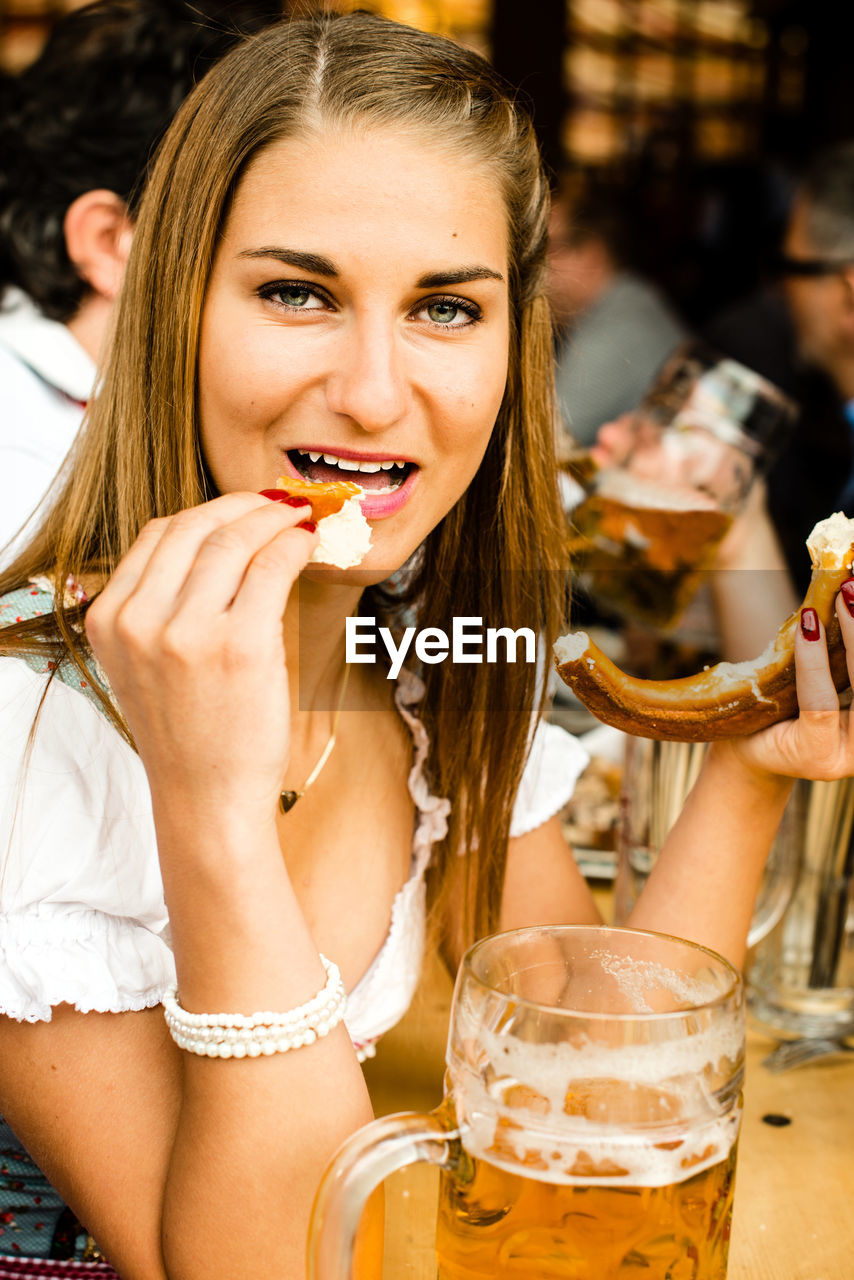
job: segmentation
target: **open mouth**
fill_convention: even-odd
[[[288,451],[288,458],[295,469],[304,479],[314,482],[328,482],[346,479],[355,482],[364,490],[373,494],[389,494],[400,488],[416,467],[413,463],[395,459],[359,459],[342,457],[333,454],[295,448]]]

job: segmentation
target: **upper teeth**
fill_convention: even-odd
[[[339,457],[330,453],[323,453],[299,449],[298,453],[309,458],[312,463],[322,460],[328,464],[336,466],[344,470],[371,473],[375,473],[381,470],[389,470],[396,466],[403,468],[406,464],[401,460],[386,460],[380,461],[358,460]]]

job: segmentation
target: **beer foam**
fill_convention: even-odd
[[[695,1009],[716,1001],[721,993],[719,984],[690,977],[658,963],[617,956],[606,950],[592,950],[590,958],[599,962],[602,971],[614,978],[621,991],[631,1002],[632,1010],[639,1013],[656,1012],[647,999],[647,994],[656,989],[664,991],[676,997],[686,1010]]]
[[[471,1154],[512,1172],[545,1181],[576,1185],[661,1186],[682,1181],[725,1159],[738,1136],[741,1108],[738,1104],[744,1031],[737,1017],[729,1025],[704,1028],[669,1042],[604,1044],[576,1031],[571,1042],[536,1044],[479,1026],[476,1038],[481,1063],[489,1063],[482,1073],[451,1055],[448,1063],[457,1113],[464,1130],[464,1145]],[[703,1070],[721,1065],[731,1084],[718,1095]],[[685,997],[693,1000],[696,983],[686,979]],[[620,1118],[620,1104],[628,1119]]]
[[[564,1134],[557,1136],[545,1126],[521,1125],[504,1113],[477,1106],[475,1098],[455,1096],[462,1143],[468,1154],[517,1176],[563,1186],[656,1187],[679,1184],[726,1160],[738,1138],[741,1119],[741,1108],[706,1122],[638,1132],[612,1128],[581,1120],[572,1141]]]
[[[693,1099],[691,1118],[680,1119],[676,1114],[680,1090],[661,1090],[660,1102],[664,1122],[644,1127],[598,1121],[576,1113],[566,1114],[567,1098],[561,1097],[556,1111],[546,1111],[541,1100],[536,1109],[503,1106],[501,1099],[514,1086],[505,1078],[488,1083],[470,1074],[461,1079],[451,1070],[454,1101],[465,1149],[473,1156],[513,1173],[545,1182],[572,1185],[652,1187],[679,1183],[725,1160],[739,1135],[741,1106],[730,1104],[728,1111],[709,1097],[705,1111],[697,1113],[698,1098]]]
[[[535,1044],[483,1028],[478,1028],[477,1039],[494,1068],[519,1080],[537,1081],[536,1088],[554,1100],[562,1100],[573,1078],[606,1078],[637,1085],[660,1085],[676,1080],[700,1081],[706,1068],[725,1059],[737,1064],[743,1057],[743,1027],[739,1019],[730,1019],[732,1025],[708,1027],[666,1042],[607,1044],[593,1040],[586,1033],[573,1035],[573,1042]]]
[[[698,490],[675,486],[657,485],[619,468],[609,468],[598,473],[595,482],[595,490],[598,495],[638,509],[657,509],[675,511],[710,510],[717,506],[709,495]]]

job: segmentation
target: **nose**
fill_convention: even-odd
[[[326,389],[327,403],[333,412],[350,418],[365,431],[376,432],[388,429],[401,420],[408,405],[410,390],[406,371],[402,337],[398,332],[393,318],[381,315],[356,315],[342,334],[336,355],[335,367],[328,375]]]

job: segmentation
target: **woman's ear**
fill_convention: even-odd
[[[66,211],[63,228],[68,256],[82,278],[96,294],[110,302],[117,296],[124,273],[133,233],[133,227],[124,202],[117,194],[106,189],[96,189],[84,193],[75,200]]]

